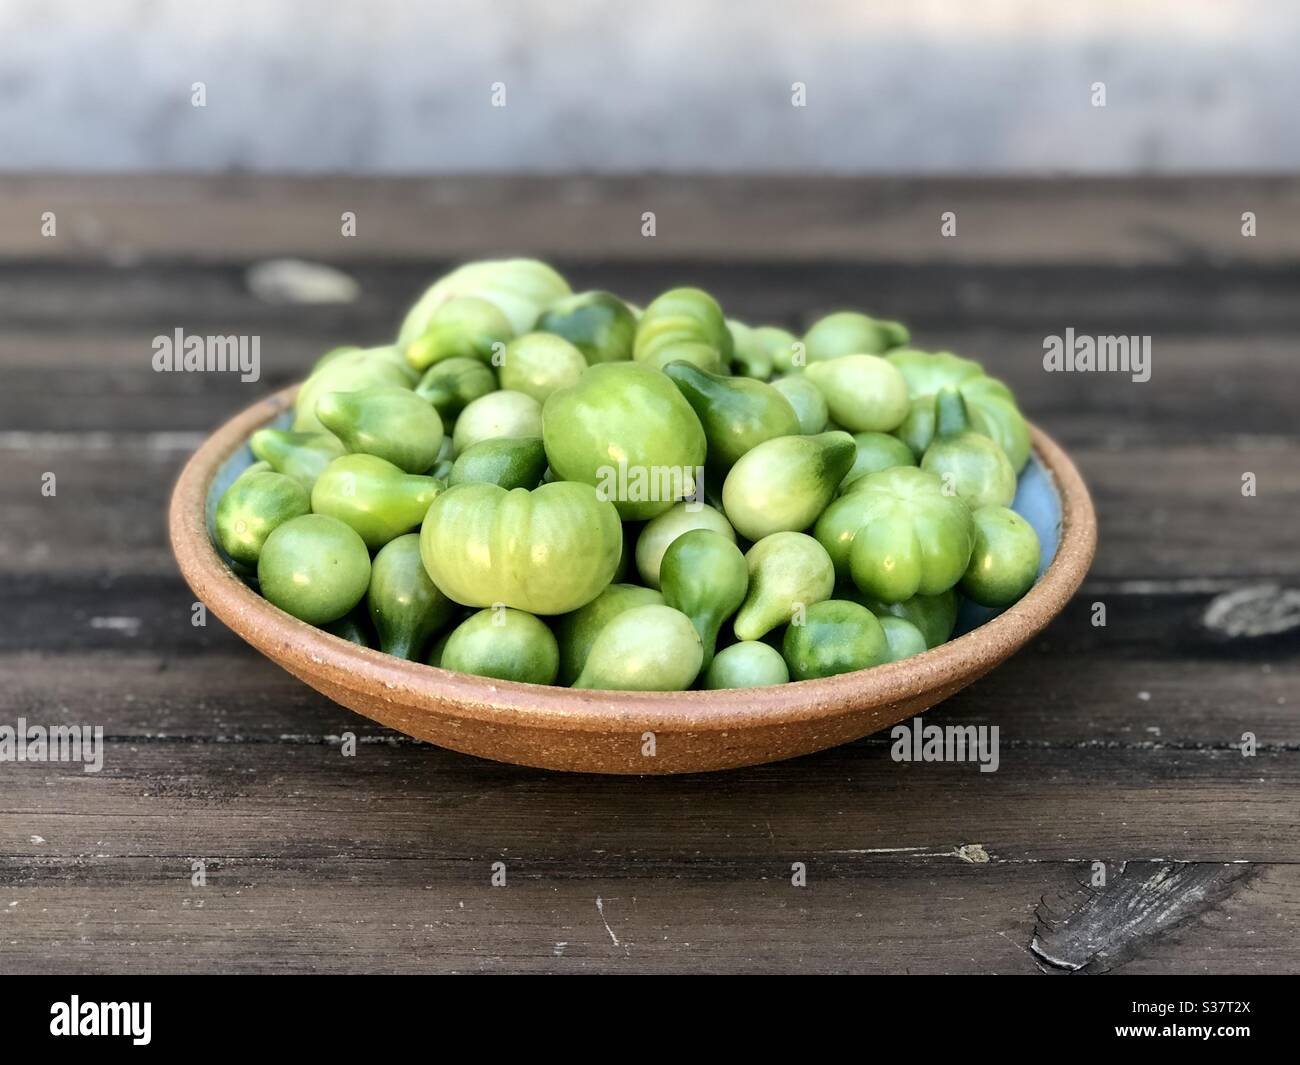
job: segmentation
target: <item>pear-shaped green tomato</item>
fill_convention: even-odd
[[[277,527],[265,541],[258,563],[258,581],[263,596],[274,605],[295,617],[314,625],[321,625],[341,618],[355,607],[366,593],[370,578],[371,562],[365,543],[355,531],[337,519],[321,514],[307,514],[292,519]]]
[[[546,624],[530,613],[503,607],[493,607],[473,614],[453,631],[442,649],[440,666],[444,669],[502,680],[548,685],[555,683],[560,658],[555,637]]]
[[[462,265],[434,283],[411,308],[400,327],[398,345],[404,346],[429,328],[434,315],[446,302],[463,297],[483,299],[495,305],[505,314],[510,326],[510,336],[522,334],[532,329],[542,312],[570,294],[571,290],[566,280],[547,264],[533,259],[478,260]]]
[[[887,603],[902,602],[917,594],[934,595],[953,587],[965,571],[974,540],[970,509],[959,497],[945,494],[937,476],[912,467],[894,467],[860,479],[821,516],[814,533],[843,573],[846,553],[848,573],[863,594]]]
[[[391,348],[353,349],[339,354],[311,373],[299,389],[295,399],[295,417],[291,428],[298,432],[326,432],[326,428],[317,417],[316,406],[320,398],[329,392],[350,392],[375,387],[392,387],[408,389],[413,385],[408,368],[396,359]]]
[[[855,602],[840,600],[827,600],[810,606],[801,624],[792,623],[786,630],[783,643],[783,656],[795,680],[822,678],[868,668],[890,661],[889,644],[879,621],[871,611]]]
[[[895,662],[922,653],[928,649],[926,637],[914,624],[900,617],[887,614],[877,617],[888,643],[888,661]]]
[[[311,432],[305,433],[266,428],[255,431],[250,437],[249,446],[257,458],[266,462],[276,471],[294,478],[309,492],[329,462],[345,453],[343,443],[331,432]]]
[[[462,297],[449,300],[433,313],[424,332],[404,344],[403,351],[408,364],[417,371],[422,371],[439,362],[454,358],[473,358],[486,363],[515,335],[509,319],[494,303],[475,297]]]
[[[496,376],[490,366],[476,358],[454,357],[436,363],[429,367],[415,388],[415,393],[431,404],[444,420],[444,425],[450,425],[468,404],[498,389]]]
[[[481,483],[461,484],[448,489],[430,506],[421,531],[423,564],[436,585],[455,602],[474,607],[502,605],[540,615],[564,614],[590,602],[612,581],[623,546],[622,529],[614,505],[599,499],[591,485],[557,481],[529,491]]]
[[[753,545],[745,556],[749,575],[749,583],[746,597],[735,619],[733,628],[737,639],[744,641],[758,640],[775,628],[786,623],[813,604],[829,598],[834,589],[834,569],[826,550],[813,538],[803,533],[779,532],[764,538]]]
[[[247,471],[238,477],[223,494],[216,508],[214,522],[217,541],[232,560],[247,566],[256,565],[266,540],[274,529],[292,519],[310,513],[310,501],[307,491],[297,480],[280,473],[264,469],[256,471]]]
[[[703,660],[703,649],[697,630],[683,613],[664,605],[647,605],[630,609],[617,615],[598,633],[574,688],[643,691],[676,691],[688,689],[698,676]]]
[[[873,432],[853,433],[856,450],[854,462],[840,487],[841,493],[861,477],[896,466],[916,466],[916,461],[909,447],[895,436],[889,434]]]
[[[725,517],[718,510],[705,504],[690,501],[676,504],[644,525],[636,541],[635,562],[639,576],[645,585],[656,589],[660,587],[660,569],[663,556],[672,542],[685,533],[695,529],[708,529],[735,543],[735,531]]]
[[[562,299],[545,312],[537,322],[537,329],[564,338],[580,350],[588,364],[631,360],[638,319],[625,303],[608,292],[588,291]]]
[[[956,590],[952,589],[934,596],[919,595],[900,603],[885,604],[864,596],[856,587],[848,586],[840,597],[851,598],[872,610],[879,618],[894,617],[907,621],[920,631],[928,648],[934,648],[948,641],[953,632],[960,603]]]
[[[731,645],[718,652],[706,670],[703,687],[711,690],[749,688],[783,684],[789,681],[789,671],[780,653],[770,645],[759,641],[743,641]]]
[[[697,480],[706,455],[706,436],[694,411],[671,381],[661,373],[639,364],[621,362],[591,366],[575,385],[552,392],[543,409],[543,437],[550,466],[561,479],[592,485],[616,505],[624,520],[647,520],[665,511],[680,499],[697,494]]]
[[[730,364],[733,352],[733,340],[720,307],[709,294],[697,288],[686,287],[669,290],[658,297],[647,306],[640,317],[634,342],[633,355],[636,360],[661,367],[673,358],[684,359],[716,372]],[[716,351],[716,358],[711,360],[683,346],[695,344]]]
[[[588,604],[564,616],[557,621],[555,629],[560,655],[560,666],[558,682],[570,687],[580,674],[589,654],[592,645],[602,629],[616,616],[633,608],[652,604],[663,605],[663,595],[657,590],[636,585],[619,583],[610,585]]]
[[[1039,570],[1041,549],[1035,530],[1023,517],[1011,510],[1000,506],[984,506],[973,511],[974,533],[974,547],[968,568],[960,583],[961,592],[979,604],[990,607],[1006,607],[1019,600],[1034,583]]]
[[[946,388],[938,392],[936,436],[921,461],[921,468],[938,476],[946,487],[973,508],[989,505],[1008,507],[1015,497],[1017,481],[1015,472],[1002,448],[990,438],[973,431],[964,400],[958,390]]]
[[[666,605],[679,610],[689,618],[700,636],[706,669],[712,660],[722,624],[734,614],[744,600],[748,585],[748,572],[746,559],[732,540],[709,530],[700,529],[688,532],[674,540],[664,555],[660,571],[661,588]]]
[[[783,394],[794,410],[800,426],[801,433],[805,435],[814,435],[825,431],[829,421],[829,410],[826,399],[819,388],[810,381],[801,373],[775,379],[771,386]]]
[[[901,424],[909,412],[909,400],[906,382],[901,373],[889,362],[877,356],[863,354],[841,356],[834,359],[809,363],[804,376],[821,390],[826,399],[831,418],[838,424],[854,432],[868,431],[887,432]]]
[[[421,661],[430,642],[450,621],[458,608],[433,585],[425,570],[420,555],[420,539],[417,533],[409,533],[390,541],[374,556],[367,598],[368,613],[378,635],[380,648],[388,654],[414,661]]]
[[[337,518],[355,530],[371,550],[377,550],[388,542],[420,525],[429,507],[442,488],[442,483],[431,477],[408,474],[385,460],[370,455],[354,454],[335,459],[321,475],[312,491],[311,504],[313,512]]]
[[[532,332],[516,338],[507,344],[501,356],[499,373],[502,388],[530,395],[540,403],[544,403],[547,397],[558,388],[572,386],[587,367],[586,359],[575,346],[563,338],[542,332]]]
[[[374,455],[391,463],[408,473],[422,473],[432,467],[436,461],[444,439],[441,417],[429,403],[410,390],[384,387],[377,387],[354,392],[333,392],[325,394],[317,402],[317,416],[329,431],[335,434],[350,452]]]
[[[520,488],[532,489],[540,484],[547,465],[543,442],[539,437],[523,438],[504,437],[484,440],[473,445],[455,459],[450,471],[449,484],[472,483],[491,483],[507,489]]]
[[[804,338],[809,364],[855,354],[867,354],[878,355],[907,342],[910,333],[899,323],[875,319],[857,312],[843,311],[830,314],[820,319],[809,328]]]
[[[491,393],[469,403],[457,419],[453,432],[453,444],[457,455],[462,454],[475,444],[484,440],[504,437],[515,438],[542,437],[542,409],[540,404],[530,396],[520,392],[504,390]]]
[[[705,432],[708,460],[714,469],[723,472],[730,469],[739,458],[759,444],[777,437],[799,435],[801,430],[795,411],[783,394],[771,386],[756,380],[708,373],[689,363],[671,361],[663,371],[676,386],[694,410]]]
[[[788,436],[766,441],[745,454],[731,469],[724,483],[722,497],[726,516],[740,534],[756,541],[777,531],[798,531],[811,526],[833,497],[853,461],[856,451],[852,436],[843,432],[830,432],[813,436]]]

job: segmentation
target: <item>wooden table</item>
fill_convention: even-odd
[[[0,723],[102,725],[105,767],[0,763],[0,971],[489,971],[1300,972],[1300,610],[1284,590],[1300,585],[1300,361],[1300,182],[1285,180],[1014,181],[678,178],[409,180],[7,177],[0,182]],[[705,777],[642,780],[571,777],[489,763],[415,743],[331,704],[245,647],[214,619],[199,628],[167,547],[163,510],[176,469],[205,433],[237,409],[297,378],[318,354],[340,341],[384,342],[420,288],[457,259],[521,250],[553,260],[579,288],[602,286],[642,302],[672,283],[701,283],[739,319],[799,327],[824,310],[854,305],[909,322],[919,345],[974,355],[1014,386],[1030,415],[1070,449],[1090,482],[1100,516],[1100,552],[1084,591],[1040,641],[932,714],[937,721],[1001,727],[1001,767],[989,775],[968,764],[896,764],[883,735],[797,761]],[[151,371],[152,337],[176,330],[261,336],[262,380]],[[1144,385],[1117,374],[1044,374],[1043,338],[1065,331],[1152,336],[1154,374]],[[344,306],[270,305],[249,292],[246,267],[279,255],[333,263],[361,283],[361,298]],[[1224,595],[1271,584],[1238,613],[1274,635],[1234,635],[1204,615]],[[357,237],[339,235],[344,211],[357,213]],[[1242,212],[1256,212],[1258,236],[1242,237]],[[957,236],[939,234],[944,211],[956,213]],[[641,236],[644,211],[655,212],[657,237]],[[54,212],[56,235],[42,236],[42,212]],[[342,755],[343,734],[359,737],[355,757]]]

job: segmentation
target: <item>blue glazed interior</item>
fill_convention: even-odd
[[[1020,476],[1013,509],[1024,517],[1036,531],[1041,547],[1039,574],[1040,578],[1055,556],[1059,544],[1061,520],[1061,500],[1051,476],[1036,454],[1031,454],[1030,460]],[[214,514],[217,503],[234,479],[256,460],[246,442],[221,465],[209,489],[206,504],[206,518],[209,535],[215,540]],[[965,600],[958,615],[954,636],[961,635],[983,624],[1001,612],[997,609],[983,607]],[[287,429],[292,421],[292,411],[286,411],[269,423],[269,427]]]

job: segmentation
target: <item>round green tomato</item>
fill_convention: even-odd
[[[923,633],[914,624],[900,617],[887,614],[883,616],[877,615],[888,644],[888,661],[895,662],[922,653],[928,649],[927,641]]]
[[[591,601],[609,584],[617,568],[623,545],[622,529],[615,506],[599,498],[592,486],[563,481],[545,484],[531,491],[519,488],[508,491],[494,484],[464,483],[445,490],[428,509],[421,531],[421,549],[425,567],[434,583],[453,601],[476,608],[501,604],[538,615],[565,614]]]
[[[861,477],[896,466],[916,466],[916,461],[910,448],[895,436],[876,432],[854,433],[856,452],[853,464],[841,485],[841,493]]]
[[[543,409],[543,437],[549,464],[559,478],[599,487],[602,497],[613,501],[624,520],[646,520],[669,509],[677,500],[695,494],[697,479],[706,455],[706,439],[698,417],[673,383],[661,373],[639,364],[622,362],[592,365],[574,385],[552,392]]]
[[[648,691],[675,691],[688,689],[694,682],[703,662],[703,649],[697,630],[683,613],[664,605],[646,605],[621,612],[603,628],[593,643],[582,671],[573,688]]]
[[[263,470],[246,472],[236,479],[221,497],[216,509],[214,521],[217,541],[232,560],[247,566],[256,565],[264,544],[274,529],[292,519],[310,512],[310,501],[307,491],[297,480],[280,473]]]
[[[534,332],[518,337],[507,344],[502,355],[499,373],[502,389],[525,393],[541,403],[558,388],[571,386],[577,382],[587,365],[583,353],[566,339],[541,332]]]
[[[450,471],[449,484],[481,482],[495,484],[507,489],[518,488],[535,488],[541,483],[546,467],[545,452],[540,438],[511,438],[503,437],[484,440],[473,445],[455,459]]]
[[[907,341],[907,330],[898,323],[879,320],[858,312],[842,311],[827,315],[816,322],[808,329],[804,339],[809,364],[855,354],[879,355]]]
[[[821,390],[826,399],[830,415],[836,423],[854,432],[867,431],[887,432],[902,424],[909,411],[909,400],[906,381],[900,372],[886,360],[874,355],[860,354],[809,363],[804,376]]]
[[[960,585],[962,593],[982,606],[1005,607],[1019,600],[1034,583],[1039,570],[1041,550],[1035,530],[1022,516],[1002,506],[982,506],[973,511],[975,541],[970,563]]]
[[[692,502],[683,502],[676,504],[644,525],[636,542],[635,562],[638,573],[645,585],[653,589],[659,589],[659,571],[664,554],[673,541],[687,532],[697,529],[707,529],[720,534],[735,543],[735,530],[721,513],[708,505]]]
[[[800,373],[778,378],[771,382],[772,386],[782,393],[795,411],[800,427],[800,431],[805,435],[815,435],[825,431],[829,422],[829,409],[825,398],[820,389]]]
[[[548,685],[554,683],[558,672],[559,656],[555,637],[545,623],[531,614],[518,610],[500,607],[480,610],[455,628],[442,648],[439,665],[444,669],[502,680]]]
[[[559,301],[543,314],[536,325],[538,329],[564,338],[580,350],[588,364],[630,360],[638,321],[625,303],[609,293],[600,291],[591,291],[578,294]]]
[[[475,444],[488,439],[506,437],[515,438],[540,437],[542,433],[541,405],[532,397],[520,392],[504,390],[485,395],[469,403],[460,414],[453,431],[453,446],[457,455],[462,454]]]
[[[341,618],[360,602],[369,585],[371,570],[370,556],[363,540],[351,527],[334,518],[318,514],[306,514],[279,525],[267,538],[258,561],[258,581],[263,596],[274,605],[297,618],[314,625],[321,625]]]
[[[730,645],[717,653],[705,674],[703,686],[709,690],[748,688],[782,684],[789,681],[789,671],[780,653],[768,644],[758,641],[744,641]]]
[[[783,656],[795,680],[815,679],[868,668],[889,661],[889,646],[880,622],[870,610],[854,602],[842,600],[826,600],[808,607],[802,624],[791,623],[786,630],[783,643]]]

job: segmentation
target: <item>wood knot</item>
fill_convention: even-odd
[[[1209,603],[1201,622],[1208,629],[1218,635],[1230,639],[1272,637],[1300,628],[1300,590],[1282,587],[1276,584],[1263,584],[1236,589],[1218,596]]]

